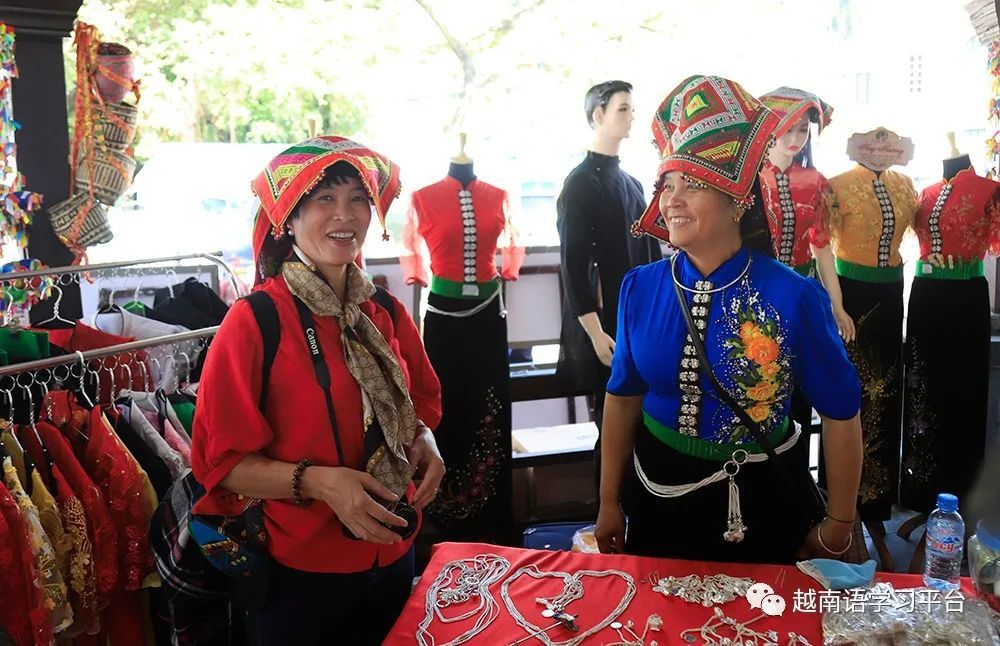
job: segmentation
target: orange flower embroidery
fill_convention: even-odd
[[[745,410],[753,420],[759,423],[767,420],[771,413],[770,407],[763,403],[759,403]]]
[[[760,369],[761,374],[765,379],[772,380],[781,370],[780,366],[777,363],[773,362],[762,366]]]
[[[752,321],[744,321],[741,326],[739,334],[742,342],[746,345],[755,337],[760,335],[761,333],[756,324]]]
[[[772,400],[777,392],[778,386],[775,382],[769,381],[764,381],[748,389],[747,388],[746,393],[751,400],[758,402],[768,402]]]
[[[778,358],[779,352],[779,345],[771,338],[760,334],[755,336],[745,343],[745,356],[752,361],[760,365],[764,365],[772,363]]]

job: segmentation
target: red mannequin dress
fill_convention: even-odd
[[[1000,218],[997,213],[998,183],[978,176],[969,167],[948,180],[942,180],[922,190],[914,227],[920,243],[920,257],[909,299],[907,323],[906,385],[901,476],[901,503],[907,508],[926,513],[933,510],[937,493],[946,491],[958,495],[961,502],[973,484],[985,452],[986,441],[990,327],[988,286],[983,271],[983,257],[1000,252]]]
[[[453,541],[498,537],[511,526],[511,413],[507,335],[501,280],[516,280],[525,250],[517,246],[507,209],[506,191],[474,178],[465,186],[455,177],[448,177],[413,193],[404,241],[411,255],[401,259],[407,283],[429,284],[428,309],[424,321],[424,341],[428,356],[441,381],[443,417],[434,434],[448,469],[437,497],[427,510],[429,519]],[[431,275],[428,282],[423,249],[429,250]],[[500,273],[495,265],[498,245],[502,256]]]

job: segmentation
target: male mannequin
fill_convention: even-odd
[[[633,238],[630,234],[631,225],[644,213],[645,201],[640,183],[619,168],[618,154],[622,140],[629,136],[634,117],[630,84],[623,81],[608,81],[591,87],[585,97],[585,114],[593,132],[593,139],[586,157],[567,177],[557,203],[557,226],[560,238],[561,266],[564,294],[560,357],[557,371],[563,379],[577,389],[593,393],[589,398],[593,417],[600,430],[605,390],[615,343],[619,289],[625,273],[635,266],[652,262],[662,257],[658,243],[650,237]],[[599,475],[599,439],[594,453]]]

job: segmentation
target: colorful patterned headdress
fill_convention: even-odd
[[[780,137],[796,124],[803,116],[807,116],[812,122],[817,124],[819,133],[831,122],[833,107],[823,101],[817,96],[808,92],[794,88],[786,87],[781,87],[761,96],[760,101],[781,119],[774,133],[775,137]]]
[[[303,141],[285,150],[270,161],[266,167],[252,182],[251,189],[261,203],[256,211],[253,238],[257,284],[262,281],[262,266],[275,246],[275,238],[284,235],[284,224],[297,204],[321,179],[325,170],[337,162],[346,162],[357,170],[363,184],[372,200],[385,237],[386,218],[390,205],[400,192],[399,167],[385,157],[354,141],[339,136],[320,136]]]
[[[637,225],[637,232],[646,233],[663,240],[668,240],[668,232],[660,214],[659,201],[662,190],[659,179],[667,172],[680,171],[739,200],[745,199],[751,191],[765,154],[772,140],[772,132],[780,119],[737,83],[717,76],[694,75],[685,80],[667,95],[656,112],[652,125],[655,142],[662,153],[657,175],[657,187],[651,203]]]

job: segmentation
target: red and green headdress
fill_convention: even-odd
[[[399,167],[385,157],[354,141],[339,136],[319,136],[301,142],[287,149],[272,159],[265,168],[252,182],[251,189],[260,202],[255,218],[253,238],[254,259],[256,268],[256,283],[262,282],[262,264],[271,254],[275,246],[275,238],[284,235],[284,224],[297,204],[321,179],[325,170],[337,162],[346,162],[356,169],[374,205],[376,214],[385,234],[386,218],[390,205],[400,192]]]
[[[786,87],[781,87],[761,96],[760,101],[781,119],[774,133],[775,137],[780,137],[785,133],[806,115],[812,122],[817,124],[820,133],[831,121],[833,107],[823,101],[817,96],[808,92],[794,88]]]
[[[773,130],[780,119],[736,82],[715,76],[694,75],[685,80],[667,95],[655,114],[652,129],[655,141],[661,152],[661,160],[657,173],[657,188],[651,202],[636,227],[637,231],[668,241],[668,232],[660,214],[659,201],[662,190],[659,179],[667,172],[680,171],[731,196],[736,200],[743,200],[749,195],[773,136]]]

